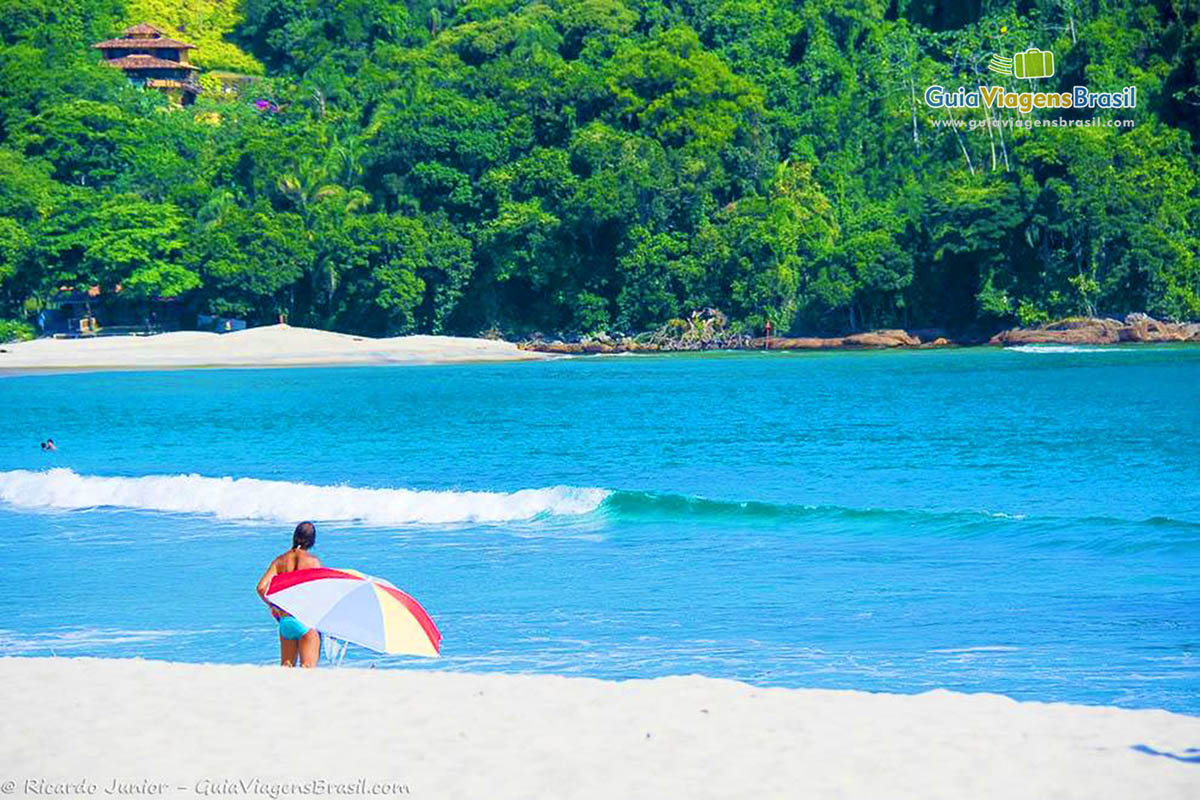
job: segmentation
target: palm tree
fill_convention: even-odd
[[[338,182],[339,178],[349,183],[361,175],[362,171],[355,148],[335,142],[325,162],[318,165],[308,158],[303,159],[295,164],[292,171],[282,174],[277,181],[277,189],[291,204],[304,222],[306,234],[310,239],[314,238],[313,228],[319,217],[326,218],[333,217],[334,224],[346,215],[362,211],[370,206],[372,198],[365,190],[355,185],[348,188]],[[326,315],[332,315],[334,298],[341,279],[334,259],[318,258],[314,263],[309,278],[314,300],[324,293]]]
[[[306,223],[311,220],[314,207],[323,200],[345,191],[344,187],[329,180],[328,171],[324,165],[314,166],[311,159],[305,158],[293,166],[293,171],[282,174],[277,180],[277,189],[292,205]]]
[[[235,194],[230,189],[221,189],[214,192],[205,204],[197,211],[196,220],[201,227],[206,229],[218,226],[225,218],[231,210],[238,207]]]

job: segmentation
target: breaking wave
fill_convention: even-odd
[[[121,477],[83,476],[69,469],[0,472],[0,501],[22,508],[79,509],[114,507],[178,513],[209,514],[232,520],[292,521],[303,518],[325,521],[354,521],[374,525],[485,523],[517,522],[551,516],[587,514],[597,509],[610,493],[603,489],[560,486],[519,490],[514,492],[445,491],[327,486],[250,478],[208,477],[192,474]]]
[[[0,471],[0,502],[16,508],[66,510],[112,508],[208,515],[230,520],[289,522],[304,518],[320,521],[350,522],[379,527],[410,525],[500,524],[581,519],[742,527],[789,531],[830,531],[891,536],[919,531],[921,536],[965,538],[994,535],[1000,525],[1010,539],[1035,547],[1065,547],[1117,552],[1167,548],[1190,552],[1200,550],[1200,522],[1161,517],[1138,519],[1025,515],[982,510],[946,510],[871,508],[727,501],[680,494],[559,486],[503,492],[404,489],[321,485],[249,478],[209,477],[191,474],[114,477],[80,475],[67,468],[44,471]]]

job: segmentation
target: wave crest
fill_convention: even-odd
[[[211,514],[224,519],[288,521],[304,518],[326,521],[355,521],[373,525],[483,523],[515,522],[550,516],[587,514],[597,509],[610,493],[602,489],[559,486],[520,490],[513,492],[445,491],[325,486],[251,478],[209,477],[192,474],[115,477],[80,475],[69,469],[59,468],[46,471],[0,471],[0,501],[14,506],[29,508],[75,509],[117,507],[165,512]]]
[[[1108,346],[1100,345],[1074,345],[1052,344],[1026,344],[1021,345],[1008,346],[1003,349],[1007,352],[1045,354],[1080,353],[1123,352],[1132,352],[1128,349],[1114,350]]]
[[[1015,526],[1008,532],[1030,545],[1121,551],[1163,547],[1190,551],[1200,548],[1200,521],[1160,517],[1145,519],[1028,515],[979,510],[938,510],[781,504],[761,501],[738,502],[681,494],[560,486],[497,492],[327,486],[250,478],[208,477],[192,474],[110,477],[77,474],[69,468],[42,471],[0,471],[0,502],[16,508],[69,510],[110,507],[162,512],[212,515],[222,519],[281,522],[307,518],[319,521],[355,522],[378,527],[409,525],[506,524],[594,515],[615,522],[688,522],[701,525],[764,526],[786,530],[817,528],[874,535],[920,530],[922,535],[961,538],[990,535],[997,525]]]

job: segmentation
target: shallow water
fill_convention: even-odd
[[[278,651],[271,620],[253,593],[258,576],[301,518],[317,518],[322,560],[389,578],[422,601],[445,635],[442,660],[380,659],[352,648],[348,662],[388,667],[547,672],[621,678],[697,673],[775,685],[912,692],[937,687],[1041,699],[1200,711],[1200,348],[1163,347],[872,353],[786,353],[575,359],[546,363],[423,367],[197,371],[26,376],[0,379],[0,564],[0,654],[134,656],[180,660],[269,663]],[[45,456],[37,445],[53,435],[60,452]]]

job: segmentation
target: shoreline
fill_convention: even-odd
[[[539,339],[517,342],[479,338],[419,335],[380,339],[280,324],[222,334],[191,331],[181,331],[145,336],[122,336],[73,339],[44,338],[0,345],[0,377],[98,372],[375,366],[416,366],[550,360],[564,356],[776,351],[855,351],[956,349],[1054,345],[1097,347],[1142,344],[1200,344],[1200,323],[1163,323],[1141,315],[1131,315],[1124,321],[1092,319],[1064,320],[1036,328],[1004,330],[987,340],[950,340],[937,331],[880,330],[837,337],[763,337],[726,336],[718,331],[710,337],[655,340],[601,337],[568,342]]]
[[[111,781],[162,783],[164,796],[196,795],[201,781],[260,781],[271,784],[311,780],[403,784],[412,797],[783,797],[918,798],[1105,797],[1186,798],[1200,793],[1199,718],[1163,711],[1017,701],[995,694],[961,694],[941,689],[917,695],[874,694],[861,691],[763,688],[733,681],[690,676],[616,682],[571,677],[357,669],[286,670],[276,667],[108,659],[0,657],[0,695],[8,711],[0,723],[0,756],[20,789],[26,780],[97,783],[101,794]]]

